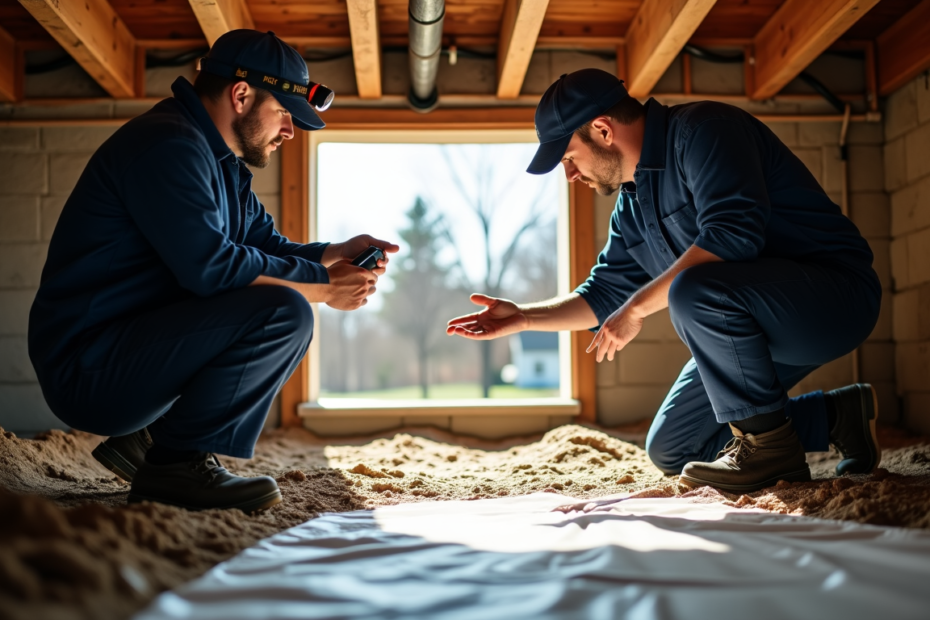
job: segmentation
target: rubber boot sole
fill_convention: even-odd
[[[868,390],[860,386],[859,391],[861,410],[863,413],[861,421],[864,432],[868,434],[871,438],[870,452],[873,453],[873,459],[870,470],[863,472],[841,472],[840,468],[845,459],[838,464],[835,471],[836,475],[840,476],[846,473],[854,473],[861,474],[874,472],[877,468],[881,461],[882,454],[877,435],[877,429],[878,409],[877,394],[874,388],[870,384]]]
[[[794,482],[806,482],[811,481],[811,475],[809,467],[805,467],[805,469],[776,476],[761,482],[748,485],[722,484],[706,480],[702,480],[688,476],[682,475],[679,478],[680,483],[692,488],[703,486],[708,486],[736,493],[743,493],[756,491],[776,485],[779,481]]]
[[[283,497],[278,489],[263,496],[235,504],[219,506],[194,506],[168,500],[164,498],[153,497],[130,493],[128,497],[127,502],[131,504],[146,501],[170,505],[194,511],[213,509],[237,509],[248,514],[254,512],[264,510],[281,502]]]
[[[137,470],[136,466],[121,455],[118,451],[107,445],[104,441],[96,447],[92,452],[92,456],[105,467],[127,482],[131,482]]]

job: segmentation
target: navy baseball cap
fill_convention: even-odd
[[[269,90],[283,107],[289,111],[296,126],[305,130],[322,129],[325,125],[309,102],[318,86],[310,81],[306,63],[297,50],[285,43],[272,32],[263,33],[248,29],[239,29],[227,32],[218,38],[201,62],[200,70],[222,77],[244,81],[252,86]]]
[[[553,170],[561,161],[574,132],[583,125],[609,109],[628,95],[622,81],[609,72],[598,69],[582,69],[569,74],[564,74],[546,90],[537,107],[535,115],[535,125],[540,145],[527,170],[529,174],[545,174]]]

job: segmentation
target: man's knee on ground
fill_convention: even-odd
[[[668,475],[675,475],[680,474],[685,464],[691,460],[694,460],[681,455],[676,455],[669,445],[659,436],[655,436],[647,437],[645,449],[651,461],[659,470]]]

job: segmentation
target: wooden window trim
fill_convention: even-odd
[[[407,129],[470,130],[529,129],[534,127],[532,109],[440,109],[428,115],[421,115],[409,110],[361,109],[331,110],[323,116],[328,128],[359,130],[402,130]],[[294,139],[284,142],[281,153],[281,231],[294,242],[307,243],[311,238],[309,210],[311,156],[309,134],[298,131]],[[574,287],[586,278],[595,256],[593,191],[586,186],[575,183],[569,185],[569,239],[570,285]],[[551,403],[560,414],[575,415],[580,422],[596,422],[596,370],[594,357],[583,352],[589,340],[586,333],[576,332],[571,336],[572,400],[563,402],[557,400]],[[281,391],[281,426],[302,426],[301,410],[316,415],[329,415],[309,404],[310,370],[307,356]],[[497,415],[502,406],[470,406],[466,403],[461,407],[455,407],[455,415]],[[391,408],[355,410],[334,411],[331,415],[397,415]],[[511,413],[519,413],[519,403],[508,406]]]

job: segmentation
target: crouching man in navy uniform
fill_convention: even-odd
[[[561,163],[570,182],[584,182],[604,195],[620,192],[610,223],[610,237],[588,279],[569,296],[526,306],[477,294],[471,298],[485,310],[451,320],[446,332],[473,339],[496,338],[523,330],[597,330],[588,352],[596,350],[597,361],[609,360],[638,334],[646,316],[668,307],[675,330],[693,353],[657,414],[647,437],[647,453],[659,468],[689,486],[710,485],[735,492],[754,491],[780,481],[810,480],[805,451],[825,451],[832,442],[843,455],[836,474],[870,472],[879,464],[880,450],[874,433],[877,409],[873,388],[865,384],[789,398],[786,392],[816,368],[855,349],[870,334],[878,318],[881,290],[868,245],[801,162],[766,126],[739,108],[711,101],[668,107],[651,99],[644,105],[628,95],[620,80],[605,71],[589,69],[562,76],[543,96],[536,111],[536,126],[541,144],[527,172],[545,174]]]
[[[71,427],[111,437],[93,452],[102,463],[132,483],[129,501],[155,501],[196,509],[216,508],[263,509],[282,500],[275,481],[268,477],[239,478],[223,468],[214,453],[250,458],[273,398],[304,356],[314,331],[310,301],[349,311],[364,305],[388,261],[383,259],[373,271],[352,266],[349,260],[372,245],[394,253],[398,246],[363,235],[342,243],[295,244],[276,232],[273,221],[252,192],[249,166],[266,167],[271,153],[295,132],[325,127],[311,105],[316,92],[300,54],[272,34],[238,29],[220,37],[204,60],[194,86],[181,77],[172,85],[174,95],[120,128],[92,157],[65,206],[55,230],[29,322],[29,353],[51,410]]]

